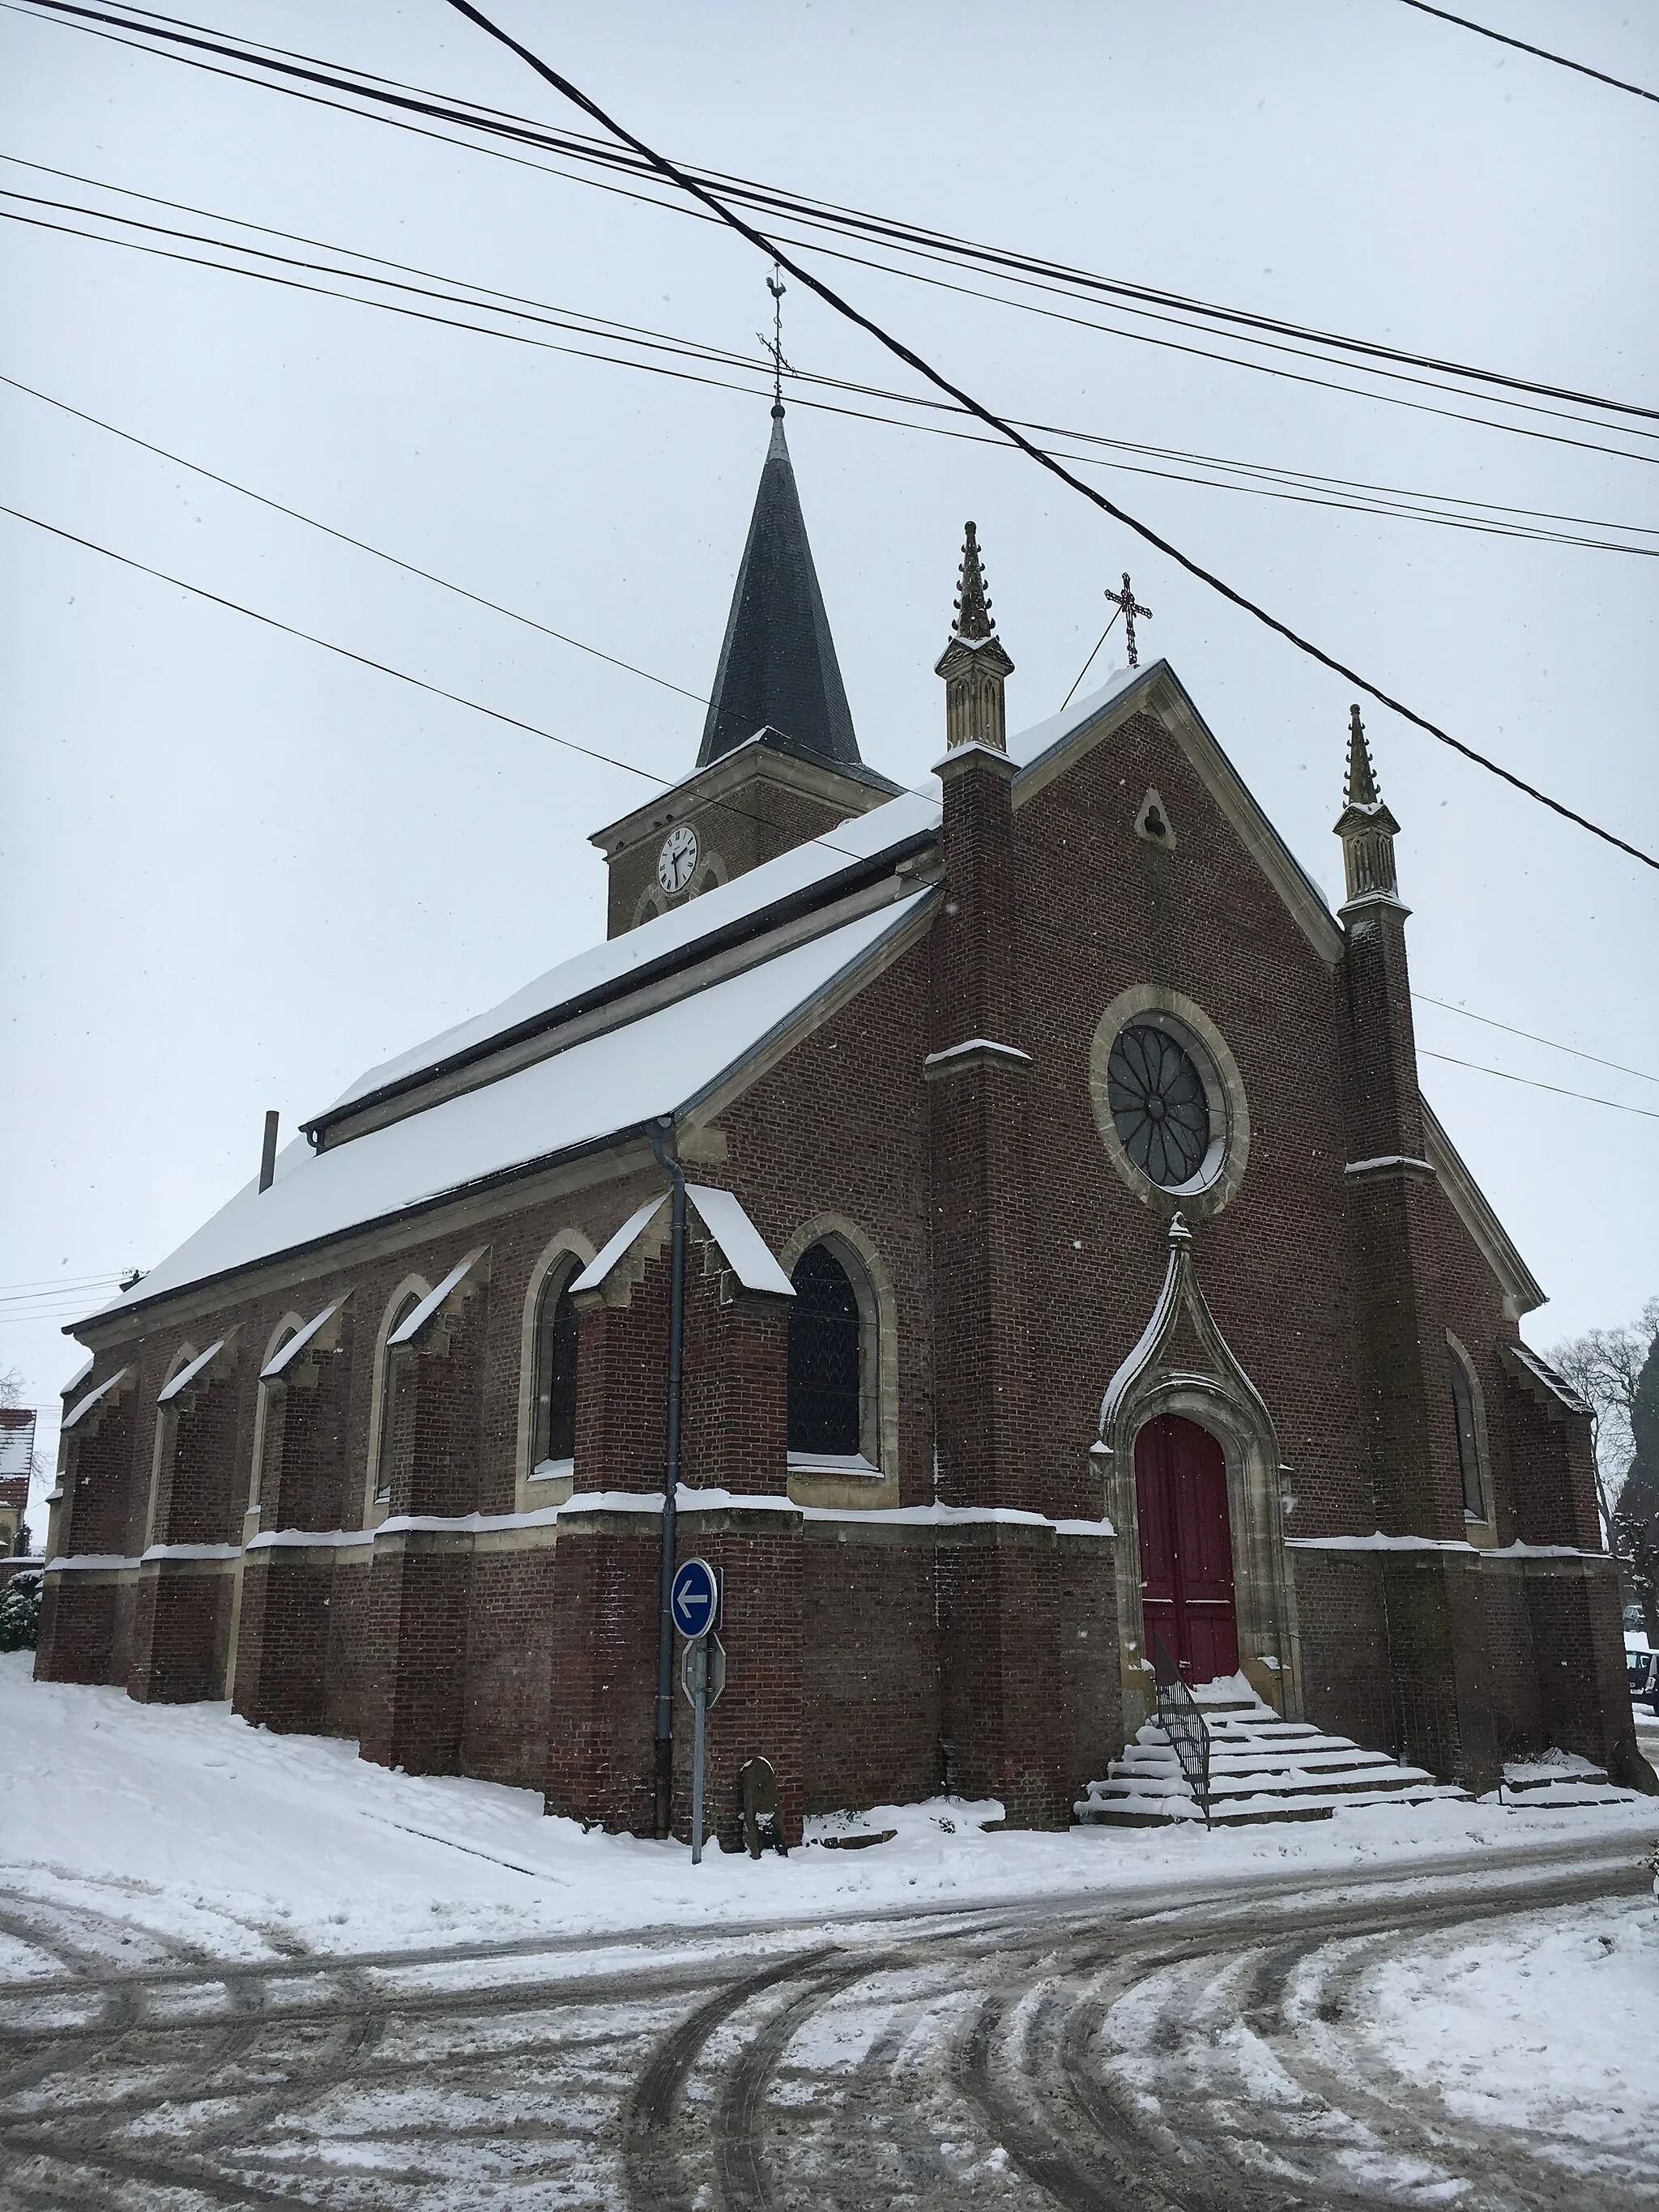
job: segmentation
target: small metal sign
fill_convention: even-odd
[[[696,1639],[708,1633],[716,1626],[720,1607],[720,1585],[716,1571],[702,1559],[695,1558],[682,1562],[676,1570],[672,1587],[671,1610],[675,1626],[688,1638]]]
[[[726,1650],[718,1636],[711,1633],[702,1641],[707,1651],[706,1680],[704,1688],[704,1707],[711,1707],[717,1703],[726,1686],[727,1668]],[[696,1643],[687,1643],[683,1651],[681,1665],[681,1681],[684,1692],[695,1706],[696,1703]]]

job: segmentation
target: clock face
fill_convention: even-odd
[[[699,848],[696,831],[689,825],[680,825],[671,831],[661,848],[657,869],[658,880],[663,890],[672,896],[683,891],[690,882],[697,864]]]

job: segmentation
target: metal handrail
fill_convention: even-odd
[[[1203,1814],[1207,1829],[1211,1825],[1210,1783],[1210,1741],[1207,1728],[1190,1689],[1161,1636],[1154,1631],[1152,1642],[1159,1723],[1168,1735],[1189,1790]]]

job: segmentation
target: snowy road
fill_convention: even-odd
[[[1624,2128],[1601,2069],[1604,2111],[1543,2094],[1550,2057],[1533,2059],[1540,2094],[1521,2106],[1460,2094],[1432,2054],[1457,2040],[1444,1992],[1505,1958],[1511,1994],[1538,1967],[1524,2048],[1546,2053],[1565,1944],[1609,1962],[1591,2001],[1609,2014],[1659,1966],[1659,1938],[1639,1844],[1589,1826],[1480,1868],[1463,1856],[1402,1869],[1140,1890],[1115,1905],[1109,1896],[699,1932],[488,1943],[231,1961],[121,1921],[20,1895],[0,1912],[0,2203],[166,2209],[302,2203],[345,2208],[678,2207],[690,2212],[763,2212],[763,2208],[1053,2206],[1115,2212],[1262,2212],[1295,2206],[1659,2206],[1659,2144],[1639,2109]],[[1426,1997],[1438,2033],[1401,2043],[1397,2021]],[[1597,2021],[1566,2013],[1553,2029],[1581,2045]]]

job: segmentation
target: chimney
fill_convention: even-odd
[[[274,1180],[279,1115],[275,1109],[265,1113],[258,1183],[258,1189],[261,1194],[270,1188]]]

